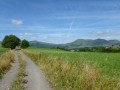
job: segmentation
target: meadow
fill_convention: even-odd
[[[120,77],[120,66],[119,68],[120,64],[120,53],[107,53],[91,52],[74,52],[64,51],[57,49],[52,49],[36,48],[30,48],[27,50],[29,50],[36,53],[41,53],[51,56],[56,56],[62,59],[62,60],[66,60],[70,62],[77,62],[81,60],[81,59],[88,63],[94,64],[95,65],[103,70],[106,75],[111,76]]]
[[[89,52],[74,52],[64,51],[57,49],[50,49],[34,48],[30,48],[26,50],[25,49],[25,53],[32,58],[35,63],[39,65],[39,66],[44,72],[48,78],[48,80],[54,89],[55,90],[119,90],[120,88],[120,62],[120,54],[118,53],[107,53]]]

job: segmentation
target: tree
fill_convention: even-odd
[[[5,48],[8,48],[15,49],[17,45],[18,46],[19,45],[21,40],[17,37],[14,35],[6,35],[3,40],[2,42],[2,46]]]
[[[28,41],[24,39],[23,41],[22,39],[21,48],[23,48],[24,49],[29,47],[30,46]]]

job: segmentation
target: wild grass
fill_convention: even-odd
[[[120,53],[107,53],[91,52],[73,52],[65,51],[57,49],[53,49],[37,48],[29,48],[28,50],[36,53],[40,53],[45,54],[49,56],[58,57],[62,59],[63,60],[65,60],[71,62],[76,62],[82,59],[84,59],[84,61],[88,63],[95,64],[97,68],[101,68],[104,74],[109,77],[113,77],[120,78]]]
[[[113,77],[109,77],[102,73],[102,69],[101,68],[97,68],[95,64],[91,64],[87,62],[86,62],[85,58],[81,58],[75,62],[71,62],[62,58],[56,57],[51,55],[43,54],[28,51],[24,52],[30,57],[32,58],[35,63],[39,65],[39,66],[44,72],[45,73],[48,80],[52,86],[54,90],[120,90],[120,82],[119,78],[117,79]]]
[[[1,79],[3,75],[10,69],[11,65],[11,64],[14,60],[14,51],[9,51],[5,53],[0,56],[0,77]]]
[[[20,67],[18,73],[17,77],[13,83],[11,89],[9,90],[25,90],[26,86],[25,88],[25,85],[27,82],[26,78],[25,78],[27,74],[26,75],[26,70],[25,69],[26,63],[24,59],[22,58],[24,57],[19,56]]]

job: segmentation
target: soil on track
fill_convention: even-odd
[[[33,63],[31,59],[25,55],[22,51],[18,50],[15,52],[15,56],[14,60],[15,59],[14,63],[13,63],[11,68],[6,74],[0,81],[0,90],[9,90],[11,86],[13,81],[15,80],[19,70],[19,66],[18,55],[22,55],[20,56],[23,57],[25,59],[26,63],[26,72],[28,76],[24,78],[28,79],[26,80],[28,81],[26,85],[27,88],[25,89],[30,90],[51,90],[51,86],[50,88],[49,84],[45,78],[45,77],[39,67],[36,67],[38,66],[34,63]]]

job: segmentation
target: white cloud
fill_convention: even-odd
[[[41,36],[41,37],[38,35],[30,37],[31,40],[33,40],[45,42],[49,43],[56,42],[54,40],[50,39],[46,36]]]
[[[89,34],[92,34],[90,35],[97,37],[95,36],[100,37],[106,37],[112,35],[110,34],[114,34],[112,30],[106,30],[102,31],[104,30],[101,30],[97,31],[90,31]]]
[[[20,36],[32,36],[34,34],[30,33],[19,33]]]
[[[31,34],[33,33],[24,33],[24,35],[29,36],[33,35]]]
[[[37,37],[33,36],[32,35],[31,40],[37,40],[39,38]]]
[[[99,31],[96,33],[98,37],[99,36],[104,36],[111,35],[111,31],[110,30],[106,30],[104,31]]]
[[[66,36],[66,33],[50,33],[48,34],[44,34],[45,36],[54,37],[61,37]]]
[[[11,22],[11,24],[18,25],[22,25],[23,23],[23,21],[22,20],[12,19]]]
[[[95,39],[100,38],[110,40],[114,39],[119,40],[120,40],[120,31],[116,30],[103,30],[105,31],[101,30],[102,31],[98,30],[100,31],[96,31],[92,32],[92,31],[88,34],[90,34],[88,38],[92,39],[90,38]]]

